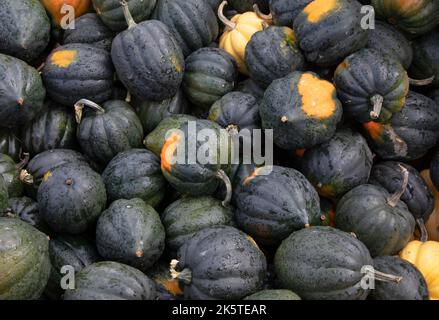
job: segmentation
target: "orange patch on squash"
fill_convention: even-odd
[[[307,18],[308,22],[313,23],[319,22],[320,21],[326,17],[330,12],[334,11],[339,8],[340,4],[337,0],[314,0],[308,5],[307,5],[303,11],[308,15]]]
[[[183,294],[183,292],[181,288],[180,287],[178,280],[172,279],[157,279],[156,281],[160,284],[170,293],[174,296],[178,296]]]
[[[243,184],[244,186],[248,185],[249,182],[259,175],[259,174],[263,167],[262,167],[255,169],[253,173],[251,175],[244,179]]]
[[[51,57],[51,63],[61,68],[66,68],[70,66],[75,60],[77,56],[77,51],[75,50],[61,50],[53,53]]]
[[[170,61],[171,59],[171,62],[175,69],[177,73],[181,73],[182,71],[182,67],[178,60],[178,58],[174,55],[172,55]]]
[[[295,154],[299,157],[303,157],[305,153],[306,149],[297,149],[295,152]]]
[[[56,23],[60,25],[64,17],[68,13],[63,13],[62,10],[63,6],[66,5],[72,6],[74,10],[74,17],[78,17],[88,12],[91,6],[91,0],[41,0],[43,5],[50,14]]]
[[[369,122],[365,123],[364,122],[363,127],[366,129],[370,136],[373,140],[380,140],[383,132],[383,126],[379,123],[372,121]]]
[[[321,195],[326,197],[331,198],[335,197],[335,193],[333,187],[330,185],[322,185],[321,187],[317,186],[318,192]]]
[[[43,177],[43,182],[47,182],[52,175],[53,175],[52,170],[51,172],[50,170],[46,172]]]
[[[173,132],[168,139],[166,139],[161,152],[161,166],[162,170],[167,170],[165,171],[171,172],[172,168],[172,165],[171,160],[177,148],[177,146],[181,138],[180,135],[175,132]]]

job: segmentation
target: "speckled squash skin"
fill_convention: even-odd
[[[4,128],[0,128],[0,153],[6,154],[12,158],[16,162],[20,160],[21,153],[22,149],[22,142],[19,135],[18,131],[13,130]]]
[[[409,71],[411,76],[416,79],[425,79],[434,76],[433,85],[434,87],[439,88],[439,66],[437,62],[439,59],[439,31],[432,31],[432,32],[418,39],[413,42],[414,53],[414,57],[413,62]],[[439,8],[439,2],[438,5]]]
[[[363,123],[373,120],[381,122],[388,122],[392,117],[394,113],[401,111],[404,105],[409,89],[409,79],[407,73],[404,68],[396,57],[384,54],[374,49],[363,49],[347,57],[337,68],[334,75],[334,82],[336,86],[339,99],[342,101],[345,112],[349,114],[356,120]],[[380,95],[383,99],[382,109],[377,119],[373,119],[370,114],[373,109],[373,103],[372,98],[376,95]]]
[[[0,216],[3,216],[4,213],[8,207],[8,193],[7,186],[4,180],[3,176],[0,175]]]
[[[23,184],[19,177],[21,169],[22,162],[17,164],[14,160],[7,155],[3,154],[0,154],[0,173],[3,177],[7,186],[8,190],[9,197],[20,197],[23,191]]]
[[[199,109],[199,113],[206,113],[213,103],[229,92],[234,89],[238,74],[236,61],[231,55],[222,49],[216,48],[201,48],[186,58],[186,69],[183,81],[182,87],[189,101]]]
[[[48,228],[39,211],[39,207],[37,202],[30,198],[26,197],[20,197],[18,198],[10,198],[7,212],[7,216],[12,217],[18,218],[36,228],[42,232],[48,234]]]
[[[46,285],[50,271],[50,264],[48,248],[48,239],[46,235],[19,219],[7,218],[0,218],[0,261],[1,259],[0,270],[0,300],[35,300],[40,297]]]
[[[150,206],[140,199],[132,199],[130,200],[118,200],[112,203],[108,209],[104,211],[97,222],[96,231],[96,243],[99,253],[103,258],[128,264],[144,272],[154,264],[159,259],[163,252],[165,245],[165,230],[160,220],[158,213]]]
[[[181,247],[178,254],[178,270],[190,269],[192,276],[192,281],[184,287],[184,295],[186,299],[201,300],[212,300],[216,299],[231,300],[241,299],[261,289],[265,278],[267,269],[266,258],[251,238],[239,230],[229,226],[217,226],[200,231]]]
[[[100,48],[110,51],[113,38],[115,34],[104,24],[97,14],[93,13],[88,13],[80,17],[75,20],[75,29],[69,29],[65,30],[63,38],[63,44],[78,43],[83,43],[93,45]]]
[[[413,58],[413,49],[411,44],[409,40],[405,37],[403,33],[399,32],[396,28],[385,22],[381,21],[375,21],[375,29],[370,29],[369,32],[367,47],[395,57],[399,60],[405,69],[409,68],[412,62]]]
[[[292,27],[295,19],[300,13],[312,0],[298,0],[294,1],[286,0],[269,0],[269,8],[272,15],[274,24],[278,26],[285,26]]]
[[[107,198],[104,184],[100,175],[95,172],[87,166],[75,163],[71,163],[59,167],[53,170],[46,172],[38,190],[37,200],[40,208],[40,212],[50,228],[59,233],[78,234],[83,232],[93,225],[102,212],[106,205]]]
[[[114,31],[120,31],[125,30],[128,26],[123,13],[121,5],[119,0],[92,0],[95,9],[99,17],[107,27]],[[128,5],[135,22],[139,23],[147,19],[152,13],[156,4],[157,0],[127,0]]]
[[[49,96],[52,100],[61,104],[71,107],[80,99],[88,99],[100,104],[111,97],[114,86],[113,82],[114,70],[110,56],[107,50],[99,48],[89,44],[73,43],[56,48],[48,57],[42,72],[43,80]]]
[[[340,102],[337,98],[336,90],[332,84],[319,78],[315,73],[309,72],[295,72],[283,78],[273,81],[266,91],[262,102],[260,106],[260,114],[262,121],[262,125],[264,129],[273,129],[274,143],[282,149],[293,150],[304,148],[309,148],[327,141],[335,134],[337,124],[340,122],[342,115],[342,107]],[[319,83],[323,87],[319,89],[315,89],[315,83]],[[312,79],[313,83],[309,82],[308,79]]]
[[[82,269],[76,276],[76,289],[72,290],[67,290],[63,296],[63,300],[154,300],[157,294],[154,282],[140,271],[130,266],[115,262],[97,262]]]
[[[373,161],[373,157],[365,139],[360,134],[344,129],[337,132],[330,141],[313,148],[306,150],[302,162],[302,172],[315,187],[320,195],[330,198],[339,198],[351,189],[368,181]]]
[[[315,189],[301,173],[293,169],[273,166],[272,171],[267,175],[268,171],[263,170],[269,168],[257,169],[248,177],[243,182],[240,187],[239,192],[235,193],[234,200],[237,209],[235,213],[237,224],[242,230],[250,235],[259,243],[266,245],[275,245],[279,243],[293,232],[311,225],[320,224],[320,214],[319,198]]]
[[[10,55],[28,62],[32,62],[42,54],[49,42],[50,34],[50,24],[49,19],[43,7],[38,0],[5,0],[0,2],[0,19],[2,22],[0,26],[0,37],[2,40],[0,44],[0,52],[6,54]]]
[[[102,175],[106,188],[109,201],[111,202],[120,199],[127,199],[140,198],[148,204],[154,207],[158,205],[164,197],[166,189],[166,181],[163,176],[160,167],[160,159],[150,151],[145,149],[132,149],[121,153],[112,159],[104,171]]]
[[[407,97],[404,108],[399,112],[394,114],[389,124],[380,124],[376,122],[364,123],[364,132],[367,139],[372,150],[383,159],[388,160],[394,160],[409,161],[421,158],[432,148],[437,144],[437,133],[439,130],[439,107],[434,101],[427,97],[418,93],[410,92]]]
[[[289,290],[283,289],[266,289],[253,294],[244,298],[244,300],[282,300],[284,301],[289,300],[301,300],[301,299],[298,295],[293,292]]]
[[[106,102],[102,105],[103,111],[95,110],[85,107],[83,116],[78,126],[77,134],[77,138],[83,152],[90,158],[98,163],[105,165],[119,153],[134,148],[141,147],[143,136],[143,128],[139,118],[131,106],[122,100],[111,100]]]
[[[245,60],[250,77],[257,82],[263,87],[267,87],[275,80],[286,76],[293,71],[303,70],[305,66],[305,60],[297,45],[295,36],[293,30],[287,27],[281,27],[271,26],[254,34],[247,45],[245,53]]]
[[[43,104],[46,92],[39,74],[37,70],[28,65],[24,62],[11,56],[0,54],[0,85],[5,93],[0,96],[0,126],[10,128],[15,127],[20,127],[33,119],[43,108]]]
[[[367,42],[367,31],[361,27],[361,5],[355,0],[335,0],[335,7],[329,10],[324,14],[315,19],[313,17],[316,11],[320,11],[319,6],[325,6],[326,0],[319,0],[310,3],[295,19],[293,26],[299,45],[308,61],[317,65],[326,67],[338,64],[343,58],[352,53],[357,51],[365,46]]]
[[[177,42],[166,25],[159,21],[153,20],[143,22],[128,29],[118,34],[113,41],[111,53],[112,59],[119,78],[132,95],[144,100],[160,101],[171,98],[176,94],[182,81],[185,68],[183,54]]]
[[[265,89],[263,88],[253,80],[249,78],[238,84],[235,90],[253,95],[256,99],[261,100],[262,100],[263,97],[265,92]]]
[[[175,252],[195,234],[204,229],[220,225],[225,225],[234,226],[234,211],[229,207],[222,206],[221,201],[209,196],[203,196],[201,197],[184,197],[176,201],[166,208],[161,218],[166,231],[166,240],[167,248]]]
[[[397,275],[402,277],[401,283],[376,282],[374,291],[372,289],[368,298],[374,300],[429,300],[429,295],[426,281],[420,271],[411,263],[398,257],[392,256],[382,256],[374,259],[374,267],[378,270],[385,273]]]

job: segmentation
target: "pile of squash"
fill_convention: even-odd
[[[228,0],[1,0],[0,13],[0,299],[96,300],[213,299],[281,300],[318,299],[439,300],[439,0]],[[244,129],[273,130],[274,164],[240,164],[176,162],[176,144],[189,139],[179,133],[208,129],[227,140]],[[194,148],[199,152],[204,146],[196,141]],[[65,19],[72,11],[75,19]]]

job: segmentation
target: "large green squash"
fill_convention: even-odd
[[[145,271],[149,268],[159,259],[163,252],[165,245],[165,231],[158,214],[153,208],[140,199],[132,199],[130,200],[117,200],[111,204],[109,208],[102,213],[97,223],[96,230],[96,245],[101,256],[106,259],[113,261],[117,261],[128,264],[140,270]]]
[[[176,201],[167,207],[161,216],[166,232],[166,243],[168,248],[175,252],[197,232],[210,227],[221,225],[234,225],[234,211],[229,207],[223,207],[220,200],[207,196],[201,197],[184,197]]]
[[[269,6],[270,12],[272,16],[273,23],[278,26],[285,26],[292,27],[295,19],[301,12],[312,0],[298,0],[294,1],[286,0],[269,0]]]
[[[439,60],[439,31],[432,31],[432,32],[418,39],[413,42],[414,54],[413,62],[409,71],[411,76],[417,79],[425,79],[430,77],[434,77],[433,81],[433,85],[437,88],[439,88],[439,65],[437,61]],[[438,5],[439,8],[439,2]],[[439,16],[438,19],[439,22]]]
[[[282,301],[291,300],[301,300],[299,296],[293,292],[289,290],[283,289],[266,289],[253,294],[244,298],[244,300],[284,300]]]
[[[314,188],[301,173],[293,169],[274,166],[272,167],[262,167],[257,169],[245,179],[238,191],[234,195],[234,201],[236,205],[236,220],[239,227],[254,238],[257,242],[266,245],[275,245],[279,243],[293,232],[314,225],[320,225],[320,215],[319,196]]]
[[[245,55],[245,60],[250,77],[257,82],[264,88],[268,87],[274,80],[285,77],[291,72],[304,69],[305,65],[305,61],[300,50],[298,48],[295,35],[293,30],[287,27],[281,27],[271,26],[254,34],[246,46]]]
[[[0,127],[0,153],[6,154],[11,157],[15,161],[19,161],[21,155],[22,149],[22,142],[19,133],[13,130],[4,128],[2,130]]]
[[[76,288],[72,290],[67,290],[63,296],[63,300],[154,300],[157,294],[154,282],[140,271],[127,265],[115,262],[97,262],[86,267],[76,274]]]
[[[2,0],[0,3],[0,19],[2,22],[0,26],[0,37],[2,40],[0,43],[0,52],[10,55],[28,62],[32,62],[42,54],[49,42],[50,34],[50,22],[44,8],[38,0]]]
[[[93,171],[90,167],[76,163],[71,163],[56,168],[45,173],[38,190],[38,201],[40,208],[40,212],[50,228],[59,233],[79,234],[85,231],[93,225],[105,207],[107,199],[106,195],[105,186],[100,175]]]
[[[370,290],[362,286],[364,276],[374,277],[375,281],[380,280],[398,281],[400,278],[382,273],[367,267],[374,264],[367,248],[351,234],[329,227],[311,227],[294,233],[284,240],[277,250],[274,261],[275,271],[281,286],[298,294],[302,299],[309,300],[365,300]]]
[[[53,50],[46,60],[45,65],[42,71],[43,80],[49,96],[54,101],[67,106],[72,107],[79,99],[89,99],[99,103],[106,101],[111,97],[114,86],[114,70],[109,52],[108,51],[89,44],[77,43],[72,43],[57,48]]]
[[[40,297],[45,287],[49,277],[50,269],[50,264],[48,248],[48,237],[30,225],[18,219],[8,218],[0,218],[0,300],[34,300]]]
[[[16,217],[38,229],[39,230],[44,233],[49,234],[48,228],[40,213],[38,203],[32,199],[27,197],[20,197],[18,198],[10,198],[7,212],[7,216],[12,217]]]
[[[0,97],[0,127],[20,127],[33,119],[43,108],[43,104],[46,92],[38,71],[20,60],[10,56],[0,54],[0,85],[4,93]]]
[[[347,57],[337,68],[334,75],[334,81],[337,89],[337,93],[344,106],[344,110],[358,121],[363,123],[373,120],[381,122],[386,122],[390,120],[394,113],[401,111],[404,105],[409,89],[409,79],[407,73],[402,65],[395,56],[390,56],[374,49],[364,49]]]
[[[353,188],[368,181],[373,161],[373,157],[365,139],[360,134],[344,129],[337,132],[333,138],[329,141],[313,148],[306,150],[302,160],[302,172],[316,188],[321,195],[330,198],[338,198]]]
[[[8,203],[8,191],[7,186],[3,177],[4,176],[0,176],[0,217],[3,216],[4,213],[7,209],[9,204]]]
[[[171,261],[171,273],[174,278],[181,280],[184,284],[184,295],[186,299],[203,300],[211,299],[232,300],[241,299],[261,289],[266,275],[267,266],[265,257],[256,244],[250,237],[237,229],[229,226],[217,226],[199,231],[181,247],[178,253],[178,260]]]
[[[129,26],[128,29],[118,34],[113,40],[111,54],[112,58],[118,77],[132,95],[144,100],[160,101],[171,98],[176,94],[182,81],[185,68],[183,54],[176,40],[166,25],[159,21],[153,20],[143,22],[139,24],[135,23],[125,3],[123,6],[125,16]]]
[[[143,133],[143,128],[139,118],[131,106],[124,101],[118,100],[111,100],[106,102],[101,106],[89,100],[81,99],[75,105],[76,115],[76,119],[78,123],[77,138],[82,150],[89,158],[98,163],[105,165],[120,152],[139,147],[142,145]]]
[[[108,198],[110,202],[121,199],[127,199],[140,198],[148,204],[154,207],[158,205],[164,197],[166,189],[166,181],[163,176],[161,171],[159,158],[150,151],[145,149],[131,149],[120,153],[112,159],[103,172],[102,177],[106,187]]]
[[[27,164],[29,159],[29,155],[25,154],[23,159],[19,163],[15,163],[15,161],[7,155],[3,154],[0,154],[0,175],[2,175],[8,188],[8,192],[10,197],[17,197],[21,196],[23,189],[23,183],[21,179],[20,172]]]

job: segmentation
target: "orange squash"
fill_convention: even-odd
[[[41,0],[41,2],[58,26],[61,24],[61,20],[65,15],[65,13],[60,12],[64,4],[72,6],[75,10],[75,17],[78,17],[88,12],[91,6],[91,0]]]
[[[424,179],[428,186],[432,191],[434,196],[435,202],[435,206],[433,211],[427,223],[426,222],[426,227],[428,232],[429,240],[438,241],[439,241],[439,192],[434,186],[431,180],[430,176],[430,172],[429,170],[425,170],[421,172],[422,179],[423,178]]]

